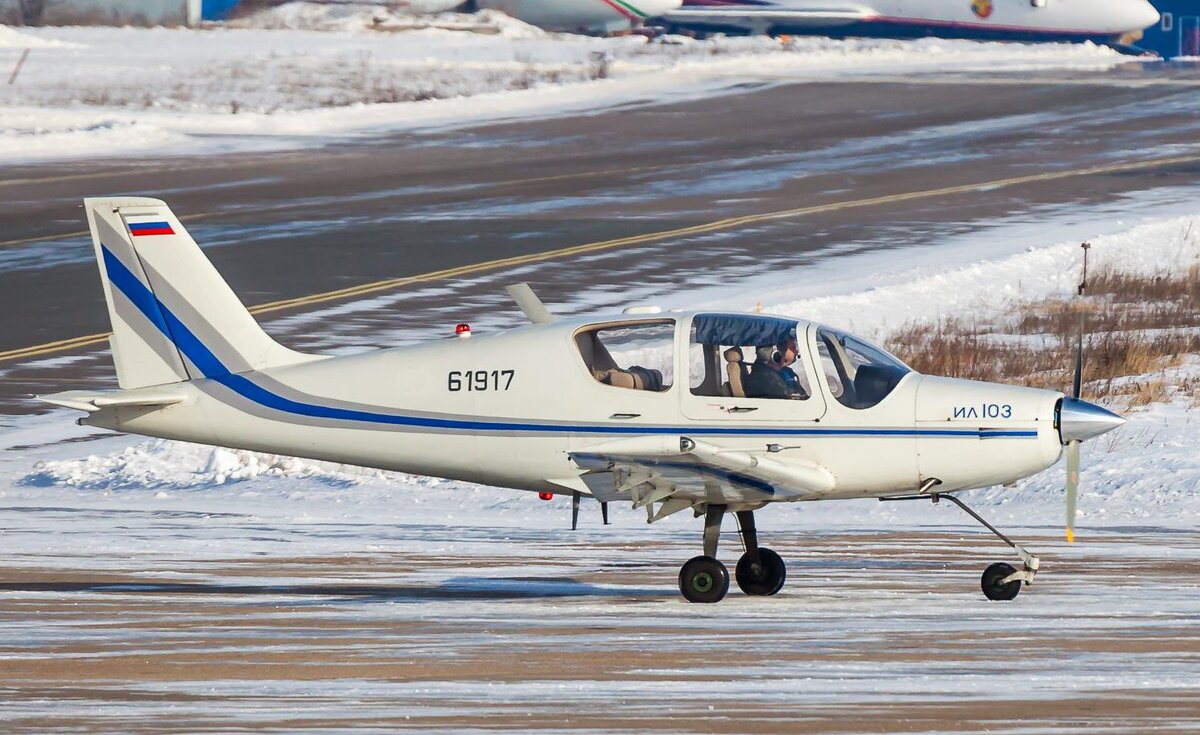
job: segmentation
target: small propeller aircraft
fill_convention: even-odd
[[[877,346],[826,325],[758,313],[668,312],[642,307],[609,316],[557,319],[525,284],[508,289],[532,324],[499,334],[473,337],[465,324],[450,339],[336,358],[302,354],[281,346],[262,330],[163,201],[144,197],[84,200],[113,330],[111,346],[121,391],[64,391],[41,399],[88,413],[79,423],[125,432],[393,470],[572,497],[576,519],[581,496],[645,508],[650,523],[685,510],[704,518],[703,554],[684,563],[679,588],[689,602],[719,602],[729,590],[729,570],[715,557],[724,515],[735,515],[744,549],[735,569],[736,584],[748,595],[774,595],[787,575],[780,555],[759,544],[753,513],[771,503],[856,498],[950,500],[1014,548],[1023,565],[992,564],[981,577],[988,599],[1012,599],[1038,572],[1038,559],[969,509],[953,492],[1013,482],[1046,469],[1069,447],[1068,535],[1073,527],[1080,443],[1124,423],[1118,415],[1079,399],[1079,357],[1073,396],[1052,391],[921,375]]]

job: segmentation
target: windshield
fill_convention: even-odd
[[[816,341],[823,372],[830,391],[841,404],[851,408],[862,409],[873,407],[889,395],[911,368],[889,353],[862,340],[826,327],[820,327],[816,332]]]

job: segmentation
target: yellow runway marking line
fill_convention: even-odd
[[[60,341],[0,352],[0,362],[18,360],[66,351],[82,347],[94,345],[105,341],[112,334],[109,332],[82,336]]]
[[[991,189],[1091,175],[1123,172],[1200,161],[1200,155],[1181,156],[1037,174],[896,194],[727,218],[703,224],[618,238],[450,268],[417,275],[382,280],[342,289],[275,301],[250,307],[249,311],[255,315],[376,293],[418,283],[476,274],[507,267],[527,265],[671,239],[712,233],[768,222],[817,214],[966,193],[983,189]],[[109,332],[84,336],[0,352],[0,362],[39,356],[99,343],[109,337]],[[203,215],[188,215],[193,218]]]

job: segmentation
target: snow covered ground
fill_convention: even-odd
[[[206,29],[80,28],[14,29],[0,26],[0,70],[7,74],[26,48],[31,52],[14,85],[0,85],[0,162],[270,149],[315,145],[337,138],[389,130],[418,130],[720,94],[748,83],[853,78],[874,75],[1007,72],[1044,69],[1105,69],[1130,61],[1110,49],[1087,45],[1029,45],[926,40],[916,41],[799,39],[786,43],[764,38],[692,39],[594,38],[544,32],[498,14],[439,17],[437,27],[418,27],[428,21],[398,15],[378,6],[327,6],[293,3],[235,23]]]

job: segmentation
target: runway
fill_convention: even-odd
[[[988,603],[977,590],[984,564],[1009,558],[1008,549],[977,529],[957,527],[953,509],[931,513],[928,526],[898,530],[781,530],[764,514],[769,541],[789,562],[789,583],[777,598],[749,598],[735,591],[718,606],[683,605],[673,584],[677,563],[697,552],[697,537],[688,524],[648,529],[629,511],[604,531],[589,516],[581,531],[484,528],[356,522],[274,523],[255,516],[64,507],[57,510],[4,508],[0,520],[9,535],[53,521],[68,541],[89,527],[126,529],[111,551],[78,556],[70,551],[19,554],[0,567],[0,709],[7,732],[223,732],[251,726],[257,731],[499,732],[538,729],[560,732],[833,733],[1138,733],[1199,728],[1200,628],[1192,573],[1200,553],[1198,536],[1155,527],[1109,529],[1068,548],[1046,529],[1020,529],[1020,537],[1042,553],[1046,571],[1012,603]],[[736,535],[728,532],[721,556],[736,560]],[[156,555],[124,555],[133,538]]]
[[[111,383],[111,369],[102,350],[107,320],[88,240],[81,232],[79,199],[92,194],[147,193],[167,199],[247,304],[259,306],[269,331],[301,350],[345,350],[441,335],[447,323],[465,319],[502,327],[517,320],[500,287],[515,280],[533,281],[547,302],[566,312],[653,298],[793,267],[829,252],[925,244],[1008,215],[1118,200],[1132,192],[1195,184],[1200,169],[1193,140],[1200,121],[1190,88],[1174,83],[1116,86],[1102,75],[1067,86],[1009,78],[1003,89],[969,80],[762,86],[714,101],[635,106],[591,115],[345,142],[315,151],[216,158],[89,162],[7,170],[0,181],[0,264],[0,355],[5,412],[37,410],[24,394]],[[338,309],[336,336],[322,336],[327,319],[318,309]]]

